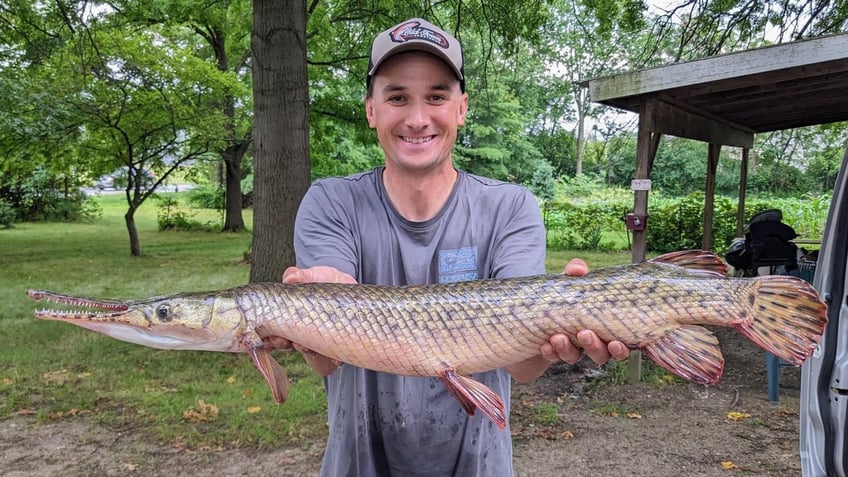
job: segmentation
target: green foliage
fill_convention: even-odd
[[[652,361],[646,360],[641,363],[641,382],[647,383],[657,387],[662,387],[674,384],[682,384],[687,381],[669,372]],[[628,383],[628,361],[612,361],[604,367],[606,373],[599,383],[604,383],[616,385],[623,385]]]
[[[215,231],[221,229],[210,222],[203,223],[195,219],[191,213],[180,206],[178,199],[171,197],[166,196],[158,198],[158,210],[157,215],[158,227],[160,231]]]
[[[649,249],[656,252],[667,252],[688,249],[697,249],[702,247],[705,194],[701,192],[695,192],[680,198],[658,198],[650,202],[647,232],[647,240]],[[735,236],[736,220],[736,204],[727,197],[716,195],[714,199],[713,240],[713,251],[724,252]]]
[[[208,184],[200,184],[188,192],[188,201],[193,207],[215,209],[219,210],[224,208],[224,188],[219,185],[206,183]]]
[[[16,175],[0,173],[0,198],[13,209],[15,217],[22,221],[51,220],[68,222],[97,219],[100,213],[98,205],[85,195],[80,188],[82,184],[78,176],[53,172],[48,167],[38,167],[30,171],[21,171]]]
[[[4,199],[0,198],[0,227],[8,229],[12,227],[16,218],[16,214],[14,208]]]
[[[599,180],[584,175],[573,179],[563,181],[555,199],[545,203],[543,207],[543,217],[548,235],[548,247],[552,249],[609,250],[621,248],[616,242],[603,240],[605,232],[618,230],[623,231],[622,217],[632,206],[632,197],[623,190],[604,187]]]

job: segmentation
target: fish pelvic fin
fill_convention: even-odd
[[[711,331],[701,326],[693,325],[684,325],[671,328],[657,340],[641,347],[642,352],[659,365],[670,372],[692,382],[704,384],[715,384],[723,373],[724,359],[718,341]]]
[[[247,348],[255,366],[264,377],[270,388],[275,401],[280,404],[286,401],[290,386],[290,383],[284,370],[276,360],[271,355],[270,350],[265,347],[257,334],[253,339],[247,340]]]
[[[796,277],[783,275],[768,275],[757,278],[751,298],[751,314],[746,319],[733,325],[737,330],[759,346],[787,363],[797,366],[801,365],[814,351],[827,323],[827,307],[811,284],[804,280]]]
[[[444,369],[439,372],[439,378],[450,393],[460,404],[469,415],[474,415],[476,409],[478,408],[501,429],[505,429],[507,423],[504,405],[500,396],[484,384],[471,378],[457,374],[452,367],[445,365]]]
[[[725,277],[727,272],[727,266],[721,258],[712,252],[704,250],[683,250],[660,255],[647,260],[646,262],[670,264],[685,268],[691,273],[702,274],[709,277],[713,277],[718,276]]]

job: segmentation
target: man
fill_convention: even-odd
[[[459,127],[464,124],[468,105],[460,44],[454,37],[422,19],[411,19],[381,33],[372,43],[365,101],[366,117],[384,152],[386,166],[353,176],[316,181],[305,196],[297,215],[295,239],[297,266],[284,272],[285,283],[319,281],[400,285],[423,284],[487,278],[503,278],[544,273],[545,232],[535,197],[522,187],[472,175],[453,168],[451,156]],[[340,363],[300,348],[314,370],[325,376],[328,396],[329,437],[322,467],[322,476],[512,476],[512,448],[509,428],[501,431],[479,411],[470,418],[437,378],[406,377],[375,372]],[[503,397],[507,410],[510,402],[510,376],[519,382],[528,382],[541,375],[553,360],[578,361],[582,352],[559,334],[542,347],[538,356],[505,368],[473,376]],[[602,343],[592,331],[584,330],[577,336],[589,356],[600,363],[629,354],[621,342]],[[585,262],[571,262],[565,272],[577,275],[586,274]]]

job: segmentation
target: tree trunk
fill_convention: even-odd
[[[243,231],[245,228],[242,212],[243,207],[241,185],[242,176],[241,171],[242,159],[246,149],[246,145],[242,146],[245,142],[227,148],[222,152],[223,161],[226,169],[225,180],[225,220],[223,228],[224,231]]]
[[[250,282],[279,281],[285,267],[294,264],[293,234],[296,211],[309,183],[308,102],[308,83],[306,57],[306,3],[301,0],[253,0],[253,27],[251,40],[253,56],[254,126],[254,226]]]
[[[131,256],[141,256],[142,254],[140,246],[140,241],[138,231],[135,222],[134,215],[137,208],[131,204],[124,216],[127,229],[129,234],[130,242]]]

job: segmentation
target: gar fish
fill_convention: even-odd
[[[100,311],[35,311],[36,318],[68,322],[121,340],[156,348],[248,353],[266,380],[277,402],[284,402],[289,388],[286,374],[270,353],[273,349],[289,347],[292,342],[338,361],[382,372],[415,376],[437,376],[470,415],[478,408],[503,429],[506,423],[502,400],[495,392],[467,375],[507,366],[540,354],[540,348],[553,334],[566,334],[575,344],[578,330],[591,329],[604,341],[619,340],[632,349],[637,349],[670,372],[696,383],[713,384],[720,378],[724,362],[717,339],[703,324],[731,327],[786,362],[798,366],[814,351],[827,320],[826,307],[813,287],[801,278],[773,275],[750,278],[726,278],[726,265],[712,252],[683,251],[662,255],[639,264],[599,269],[583,277],[548,275],[418,286],[388,286],[324,283],[296,284],[256,283],[221,291],[182,294],[129,301],[99,300],[30,289],[29,298]]]

